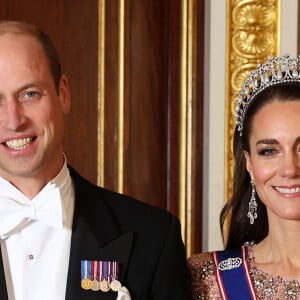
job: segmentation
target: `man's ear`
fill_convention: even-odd
[[[62,110],[64,114],[68,114],[70,110],[71,104],[70,94],[67,77],[64,74],[61,78],[59,86],[59,96]]]

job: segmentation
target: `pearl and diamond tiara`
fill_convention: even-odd
[[[242,89],[238,93],[238,97],[236,101],[235,116],[237,129],[240,133],[242,135],[243,128],[245,115],[250,104],[257,95],[270,86],[288,82],[300,82],[300,56],[297,58],[290,58],[290,54],[286,54],[278,57],[269,57],[267,62],[264,64],[258,64],[257,69],[249,73],[248,78],[244,81]]]

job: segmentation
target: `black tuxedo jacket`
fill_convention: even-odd
[[[75,205],[68,276],[65,300],[95,300],[116,299],[117,293],[112,291],[106,292],[86,290],[81,288],[80,260],[114,260],[120,262],[120,282],[128,288],[132,299],[183,300],[192,299],[191,293],[189,273],[186,263],[185,249],[181,239],[180,226],[178,220],[167,212],[135,200],[123,195],[109,191],[93,185],[78,175],[73,169],[69,167],[75,188]],[[0,300],[8,300],[2,260],[2,255],[0,255]]]

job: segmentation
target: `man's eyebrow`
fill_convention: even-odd
[[[14,93],[18,93],[22,91],[23,90],[30,88],[36,87],[40,85],[37,83],[27,83],[17,88],[14,92]],[[0,98],[4,98],[5,97],[5,93],[0,92]]]
[[[29,83],[25,84],[17,89],[17,91],[21,91],[26,89],[39,86],[39,83]]]

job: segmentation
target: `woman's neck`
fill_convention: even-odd
[[[279,220],[276,222],[269,222],[269,233],[265,239],[255,246],[254,255],[255,262],[258,268],[272,275],[276,275],[284,277],[300,277],[300,221]]]

